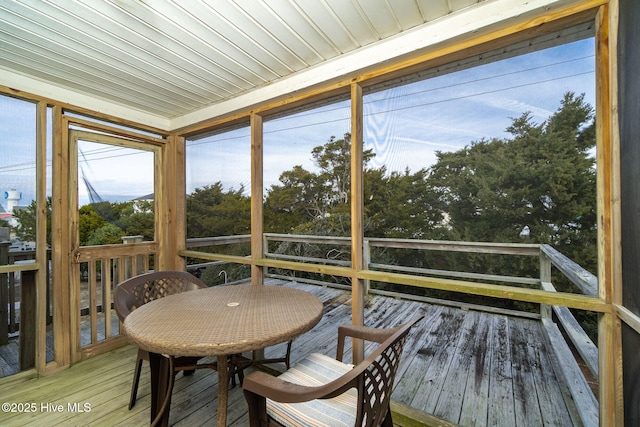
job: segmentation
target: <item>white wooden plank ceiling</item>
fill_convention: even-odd
[[[480,8],[498,3],[516,4],[565,2],[569,0],[207,0],[1,0],[0,5],[0,75],[4,74],[8,82],[15,82],[17,76],[94,100],[94,104],[104,102],[168,121],[190,115],[315,68],[383,41],[392,40],[405,33],[472,8]]]
[[[1,68],[106,100],[170,118],[182,115],[248,91],[477,3],[482,0],[193,0],[180,1],[155,0],[2,0],[0,4],[0,42]]]

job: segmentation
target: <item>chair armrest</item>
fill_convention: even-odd
[[[383,342],[397,331],[400,327],[384,329],[348,324],[343,324],[338,329],[338,340],[336,354],[336,360],[342,361],[344,353],[344,345],[346,337],[356,338],[379,343]]]
[[[242,386],[244,395],[247,402],[250,422],[250,427],[261,427],[269,425],[266,402],[267,398],[273,401],[285,403],[298,403],[326,397],[334,397],[342,393],[356,384],[358,376],[346,375],[330,383],[321,386],[311,387],[295,384],[272,376],[263,372],[257,371],[244,378]],[[351,380],[345,381],[345,377],[349,377]]]
[[[358,375],[351,375],[347,374],[329,383],[319,386],[306,386],[292,383],[281,379],[260,371],[257,371],[244,378],[243,386],[244,395],[251,394],[283,403],[295,403],[338,396],[354,386]]]
[[[114,304],[115,310],[121,322],[124,322],[124,320],[128,315],[131,311],[130,307],[133,307],[137,305],[137,302],[134,296],[127,290],[118,286],[116,289],[114,297]]]

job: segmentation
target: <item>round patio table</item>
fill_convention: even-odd
[[[229,285],[195,290],[165,297],[146,304],[130,313],[124,321],[124,330],[129,341],[150,353],[152,395],[151,420],[156,418],[166,397],[170,400],[171,390],[167,390],[169,381],[169,362],[166,356],[217,356],[217,366],[219,386],[217,426],[226,426],[228,374],[227,356],[263,348],[276,344],[289,341],[309,330],[318,323],[322,316],[322,303],[316,296],[301,290],[279,286],[253,285]],[[169,416],[168,404],[159,425],[167,425]]]

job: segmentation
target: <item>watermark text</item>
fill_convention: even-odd
[[[68,402],[64,403],[54,402],[3,402],[1,406],[2,413],[78,413],[91,412],[92,408],[90,402]]]

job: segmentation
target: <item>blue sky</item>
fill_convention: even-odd
[[[481,139],[507,136],[505,130],[513,118],[529,111],[534,121],[541,123],[557,110],[564,92],[585,93],[587,102],[595,106],[595,59],[593,38],[569,44],[373,93],[365,96],[365,147],[374,149],[376,155],[372,167],[386,166],[388,170],[402,171],[408,167],[412,172],[435,163],[435,151],[455,151]],[[350,103],[345,101],[313,110],[265,122],[264,150],[265,158],[264,179],[266,188],[278,183],[279,174],[297,165],[313,171],[311,152],[313,147],[324,144],[331,136],[340,137],[350,130]],[[35,191],[35,104],[0,96],[0,195],[11,188],[23,192],[22,204],[27,204],[33,199]],[[187,143],[188,193],[195,188],[221,181],[226,189],[250,188],[250,161],[249,128],[241,129]],[[152,192],[152,174],[148,158],[121,149],[105,152],[89,147],[83,151],[89,162],[82,170],[104,199],[119,201],[136,198]],[[88,203],[86,189],[80,184],[80,204]],[[6,207],[6,201],[0,197],[0,204]]]
[[[0,204],[6,209],[5,191],[14,189],[19,191],[24,195],[21,204],[28,204],[35,196],[35,125],[36,109],[35,104],[6,97],[0,96],[0,197]]]
[[[585,93],[585,100],[593,106],[595,102],[595,59],[593,38],[513,58],[366,95],[364,100],[365,128],[365,148],[373,148],[376,155],[370,166],[377,167],[385,165],[389,171],[419,170],[436,162],[436,151],[455,151],[482,139],[508,137],[506,130],[513,119],[529,111],[535,122],[542,123],[560,107],[560,102],[565,92]],[[313,147],[324,144],[331,136],[340,137],[350,130],[350,103],[346,101],[264,123],[265,189],[278,182],[278,175],[298,164],[309,170],[315,169],[310,155]],[[220,180],[226,188],[250,187],[249,129],[245,128],[192,142],[188,146],[188,191]]]

